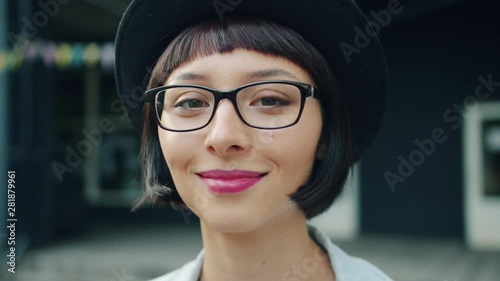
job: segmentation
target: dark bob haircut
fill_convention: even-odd
[[[322,157],[315,161],[308,181],[294,193],[289,195],[291,200],[298,204],[308,218],[312,218],[328,209],[341,192],[355,161],[356,149],[350,125],[348,112],[337,80],[324,58],[313,46],[294,30],[274,22],[252,17],[235,17],[220,21],[216,19],[200,23],[185,29],[173,40],[160,57],[151,74],[148,89],[162,86],[174,69],[183,63],[191,61],[196,58],[218,53],[227,53],[237,49],[246,49],[277,57],[288,59],[301,67],[310,74],[320,92],[319,98],[322,109],[323,125],[321,137],[318,145],[324,147]],[[156,121],[153,108],[145,103],[140,158],[145,191],[135,207],[139,207],[146,200],[156,204],[169,204],[175,208],[186,207],[177,191],[162,152],[159,141]]]

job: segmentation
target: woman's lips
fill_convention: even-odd
[[[221,193],[235,193],[243,191],[249,188],[254,185],[261,180],[266,173],[242,170],[210,170],[208,171],[204,171],[197,174],[210,190],[214,192]]]

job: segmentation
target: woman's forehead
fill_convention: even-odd
[[[233,79],[237,79],[247,81],[256,81],[268,79],[282,79],[312,83],[310,75],[301,67],[286,58],[264,54],[260,52],[248,50],[239,49],[231,52],[221,53],[217,53],[205,56],[199,56],[191,60],[180,65],[173,70],[165,83],[167,84],[178,81],[193,81],[208,82],[216,80]]]

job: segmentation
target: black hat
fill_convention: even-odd
[[[133,0],[126,11],[120,23],[116,39],[116,78],[118,91],[126,111],[135,128],[140,132],[142,125],[142,95],[145,90],[153,67],[159,57],[171,41],[182,31],[189,26],[208,19],[215,18],[222,20],[230,16],[253,16],[274,21],[294,29],[319,50],[339,80],[351,116],[352,128],[360,155],[364,152],[375,137],[383,118],[387,80],[387,73],[385,60],[381,46],[369,22],[360,9],[350,0],[173,0]]]

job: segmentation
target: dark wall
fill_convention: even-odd
[[[487,80],[490,74],[493,81],[500,82],[500,23],[493,15],[494,7],[487,1],[466,1],[454,7],[408,21],[400,22],[385,29],[381,35],[389,67],[390,87],[385,121],[375,142],[366,154],[362,164],[362,228],[364,233],[384,233],[453,236],[463,236],[463,180],[462,127],[459,122],[461,115],[454,112],[454,104],[461,105],[468,96],[474,96],[476,87],[480,84],[478,77],[482,76]],[[409,160],[410,154],[419,149],[414,140],[431,139],[434,130],[441,132],[440,143],[434,141],[435,150],[417,161],[413,172],[398,179],[391,178],[395,183],[391,185],[386,179],[387,171],[399,177],[398,167],[404,159]],[[499,86],[487,100],[499,99],[500,91]],[[485,95],[489,92],[482,89],[481,94]]]

